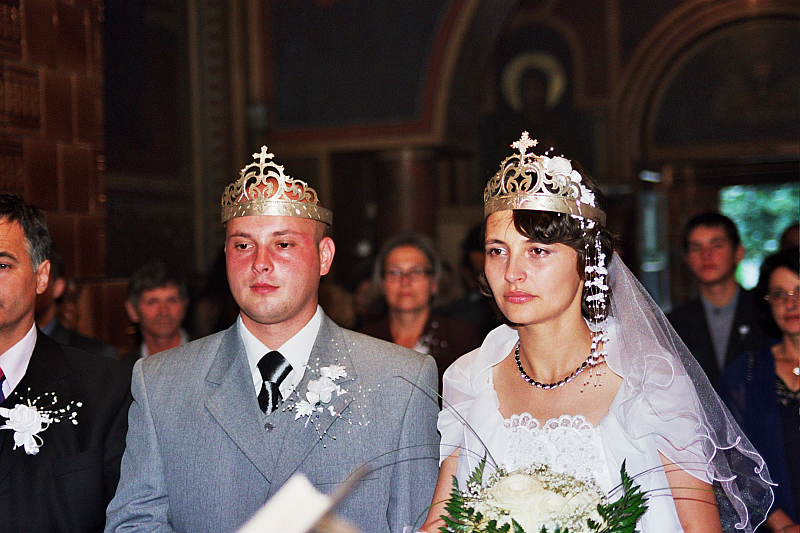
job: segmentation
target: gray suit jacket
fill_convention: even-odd
[[[304,473],[318,489],[328,494],[360,465],[369,462],[372,469],[336,511],[361,527],[365,533],[400,532],[404,525],[420,525],[429,507],[438,472],[437,397],[435,364],[431,357],[340,328],[325,316],[300,385],[284,405],[291,405],[300,392],[303,400],[310,380],[319,378],[319,367],[335,364],[344,365],[348,376],[335,382],[348,392],[331,400],[336,416],[324,411],[313,425],[286,408],[273,412],[266,421],[275,428],[267,431],[257,401],[245,352],[236,324],[228,330],[137,362],[134,369],[132,387],[134,402],[130,410],[129,429],[118,490],[108,509],[106,531],[179,531],[187,533],[222,533],[236,530],[296,472]]]

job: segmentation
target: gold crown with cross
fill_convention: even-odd
[[[253,154],[254,162],[244,167],[240,172],[240,177],[227,187],[222,197],[222,206],[221,219],[223,223],[235,217],[266,215],[271,216],[281,216],[305,218],[331,225],[333,216],[331,211],[321,206],[316,191],[303,181],[291,178],[284,173],[284,167],[273,162],[273,153],[268,153],[266,146],[262,146],[260,153]]]

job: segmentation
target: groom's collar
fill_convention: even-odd
[[[281,385],[281,393],[286,397],[302,379],[309,360],[312,349],[319,332],[323,313],[320,306],[317,306],[316,312],[305,326],[281,346],[277,347],[266,346],[247,329],[240,315],[237,319],[237,330],[245,348],[249,368],[253,378],[254,387],[257,394],[262,388],[262,378],[257,365],[262,356],[273,349],[278,350],[291,365],[293,369]]]

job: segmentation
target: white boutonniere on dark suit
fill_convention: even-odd
[[[0,426],[0,430],[9,429],[14,431],[14,450],[21,446],[27,455],[36,455],[43,444],[43,439],[39,434],[44,431],[53,423],[57,423],[66,419],[76,426],[78,422],[76,421],[77,412],[73,408],[82,406],[81,402],[71,402],[61,409],[52,409],[57,404],[58,399],[54,393],[45,393],[32,401],[28,399],[25,403],[19,403],[13,408],[0,408],[0,416],[6,417],[6,423]],[[49,409],[38,406],[39,401],[52,396],[52,401]]]

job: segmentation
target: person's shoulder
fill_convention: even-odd
[[[407,382],[409,377],[415,380],[417,376],[424,376],[425,380],[436,381],[437,367],[433,357],[398,345],[350,330],[342,329],[342,336],[348,354],[358,374],[360,379],[375,383],[394,380],[399,377]]]
[[[367,321],[358,328],[358,332],[368,336],[387,341],[390,340],[390,334],[388,318],[384,316],[373,318]]]
[[[65,333],[68,345],[92,353],[115,359],[119,358],[117,350],[112,346],[90,337],[84,335],[78,332],[62,326]]]
[[[125,395],[130,389],[131,374],[129,368],[119,360],[71,346],[65,345],[57,345],[63,353],[64,360],[71,370],[68,377],[73,387],[77,386],[89,389],[102,388],[104,396]]]
[[[199,366],[203,360],[212,360],[228,334],[236,335],[235,326],[231,328],[194,340],[174,348],[154,354],[143,359],[141,365],[149,372],[155,373],[166,372],[176,368],[181,371],[185,371],[189,363],[194,367]]]
[[[740,287],[740,294],[737,307],[753,311],[763,312],[769,307],[758,289],[747,289]]]
[[[451,376],[455,373],[460,373],[465,374],[469,373],[478,357],[481,348],[479,347],[467,352],[456,359],[445,371],[445,375],[449,375]]]
[[[754,377],[762,373],[761,369],[769,367],[769,373],[774,374],[771,351],[770,350],[771,343],[757,350],[750,350],[743,353],[730,362],[721,373],[718,381],[717,388],[723,398],[727,397],[730,391],[736,390],[741,386],[752,381]]]
[[[480,327],[473,323],[468,321],[438,313],[431,314],[431,322],[439,322],[441,328],[445,331],[448,338],[460,345],[466,346],[470,350],[480,345],[485,336]]]
[[[774,338],[769,338],[759,348],[745,351],[734,359],[723,371],[723,375],[727,373],[741,373],[746,371],[749,373],[753,373],[753,367],[757,368],[768,368],[770,373],[774,373],[774,358],[772,352],[772,347],[776,344],[780,342],[780,339]]]
[[[383,391],[380,404],[391,410],[403,410],[410,397],[419,397],[416,401],[438,411],[438,402],[435,398],[438,378],[436,362],[431,356],[385,341],[343,328],[343,338],[361,390]],[[426,397],[433,399],[428,406]]]
[[[394,360],[407,360],[420,362],[429,357],[425,355],[405,347],[362,333],[342,328],[342,333],[351,355],[355,357],[390,357]]]
[[[481,344],[477,347],[465,353],[458,358],[448,368],[445,372],[445,377],[449,376],[453,377],[457,375],[471,375],[473,366],[477,364],[482,367],[491,367],[498,363],[507,356],[507,348],[513,347],[512,341],[515,342],[518,338],[518,333],[512,328],[506,324],[502,324],[489,332]]]
[[[684,323],[688,321],[693,321],[693,317],[697,311],[701,306],[700,299],[696,297],[689,300],[683,304],[675,308],[665,315],[667,318],[673,325],[677,323]]]
[[[697,309],[701,304],[700,299],[697,295],[685,302],[681,305],[673,309],[668,315],[676,314],[681,314],[687,311]]]

